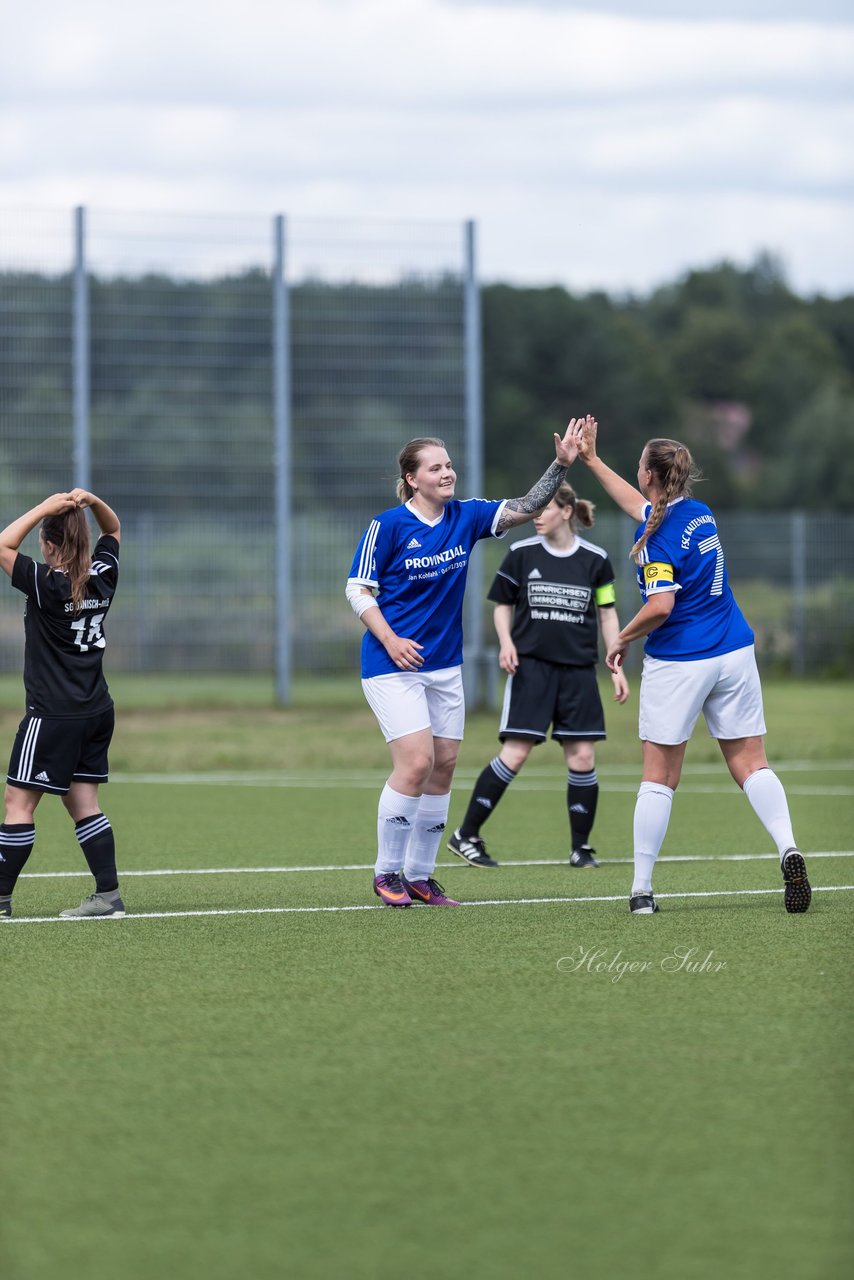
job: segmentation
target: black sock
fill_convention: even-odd
[[[0,892],[0,896],[10,896],[13,892],[18,876],[26,863],[33,848],[35,837],[35,827],[33,823],[17,824],[4,823],[0,827]]]
[[[595,819],[599,789],[595,769],[588,772],[580,772],[570,769],[568,773],[567,788],[567,802],[571,834],[571,846],[575,849],[587,844]]]
[[[475,784],[466,814],[460,828],[460,832],[463,837],[470,838],[479,834],[480,828],[497,805],[505,791],[517,775],[499,757],[495,757],[483,770]]]
[[[75,823],[75,830],[77,838],[96,883],[96,892],[107,892],[118,889],[118,882],[115,859],[115,845],[114,834],[109,821],[103,813],[98,813]]]

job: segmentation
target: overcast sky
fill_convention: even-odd
[[[802,292],[854,293],[854,6],[850,0],[611,0],[583,5],[569,0],[151,0],[123,7],[113,0],[50,0],[18,9],[0,47],[0,207],[173,210],[315,217],[478,221],[480,275],[516,283],[561,283],[574,290],[641,291],[724,257],[746,265],[763,248],[781,255],[792,285]]]

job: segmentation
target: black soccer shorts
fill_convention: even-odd
[[[108,751],[113,734],[115,721],[114,708],[109,709],[95,715],[78,717],[51,717],[28,714],[20,723],[12,750],[6,781],[16,787],[62,795],[67,794],[72,780],[102,784],[108,781]]]
[[[559,740],[573,739],[590,740],[606,738],[604,714],[594,665],[579,667],[564,666],[526,656],[520,656],[517,672],[508,677],[498,735],[502,742],[509,738],[545,741],[550,724],[553,738]]]

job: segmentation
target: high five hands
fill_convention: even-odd
[[[584,420],[574,418],[570,421],[563,438],[556,431],[554,435],[556,462],[564,467],[568,467],[578,455],[578,445]]]
[[[591,414],[582,419],[572,419],[569,424],[568,433],[572,432],[572,442],[576,456],[580,457],[582,461],[588,464],[596,458],[596,446],[598,423]]]

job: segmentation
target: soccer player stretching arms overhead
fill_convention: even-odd
[[[634,878],[629,905],[632,913],[649,914],[659,911],[652,892],[652,872],[667,830],[673,796],[679,781],[687,742],[701,710],[711,735],[716,738],[732,775],[776,845],[780,857],[786,910],[793,914],[807,911],[812,897],[805,862],[796,845],[784,787],[769,766],[765,752],[763,704],[752,633],[729,587],[723,551],[712,511],[691,496],[693,480],[700,478],[687,447],[673,440],[653,439],[645,445],[638,465],[637,489],[604,464],[596,452],[597,424],[589,417],[576,431],[579,456],[618,506],[639,523],[632,552],[644,605],[609,647],[605,662],[612,671],[619,670],[631,642],[646,637],[639,712],[644,767],[634,815]]]
[[[12,749],[5,794],[5,819],[0,829],[0,915],[11,916],[11,894],[34,845],[36,809],[44,793],[59,795],[75,825],[76,836],[95,880],[95,891],[82,904],[59,913],[68,918],[125,916],[125,909],[118,890],[113,829],[98,805],[98,784],[108,781],[108,751],[114,728],[114,705],[103,674],[104,622],[116,591],[119,568],[120,523],[114,511],[98,497],[80,488],[51,496],[0,531],[0,567],[11,577],[12,585],[26,596],[24,674],[26,709]],[[19,552],[20,543],[41,522],[39,541],[44,565]],[[85,510],[91,510],[102,533],[92,555]]]
[[[529,521],[549,504],[574,457],[577,421],[573,419],[563,437],[555,433],[555,459],[525,497],[498,501],[454,499],[456,475],[442,440],[414,438],[399,453],[398,505],[375,516],[360,541],[347,583],[347,598],[367,629],[362,646],[362,687],[391,751],[392,771],[380,797],[378,811],[378,848],[373,888],[384,904],[394,907],[459,905],[446,895],[432,874],[448,816],[452,781],[464,728],[462,607],[469,558],[475,542]]]

